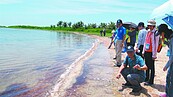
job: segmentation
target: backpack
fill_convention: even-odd
[[[159,37],[158,46],[157,51],[159,54],[162,49],[162,40],[160,36]],[[156,31],[158,33],[157,29],[154,34],[154,40],[157,41],[155,39],[156,35]]]
[[[159,54],[162,48],[162,40],[159,36],[159,42],[157,50],[157,51]]]

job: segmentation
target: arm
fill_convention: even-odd
[[[169,59],[165,66],[164,65],[163,71],[166,71],[170,66],[173,62],[173,55],[170,55]]]
[[[123,38],[122,42],[123,44],[126,38],[126,35],[124,35]]]
[[[141,67],[140,66],[139,64],[136,64],[133,68],[140,70],[147,70],[149,68],[145,65]]]
[[[117,30],[113,33],[112,38],[113,36],[113,41],[115,41],[117,32],[116,33]]]
[[[139,49],[140,44],[141,46],[142,38],[143,38],[142,35],[143,34],[140,30],[138,36],[137,48]]]
[[[124,27],[123,38],[122,43],[124,43],[126,36],[126,29]]]
[[[139,57],[139,63],[134,66],[133,68],[137,69],[138,70],[147,70],[148,68],[145,64],[144,59],[143,61],[142,57]]]
[[[146,41],[148,33],[147,33],[145,38],[144,45],[142,53],[144,55],[145,50],[146,46]]]
[[[124,64],[122,65],[121,65],[117,74],[116,77],[118,80],[121,76],[121,71],[127,66]]]
[[[170,53],[169,59],[165,66],[164,65],[163,71],[165,71],[169,68],[172,63],[173,65],[173,39],[171,39],[169,47],[170,51],[171,55]]]
[[[126,29],[124,29],[123,38],[122,43],[122,47],[123,47],[125,39],[126,39]]]
[[[155,59],[157,58],[157,51],[159,39],[160,35],[159,36],[155,36],[154,32],[152,35],[152,58]]]

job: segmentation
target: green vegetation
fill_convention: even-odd
[[[92,24],[92,23],[85,25],[87,24],[85,24],[81,21],[78,22],[73,24],[70,22],[66,23],[68,22],[59,21],[56,25],[51,25],[48,27],[31,26],[24,25],[8,26],[8,28],[14,28],[29,29],[47,30],[54,31],[72,32],[77,32],[85,34],[100,35],[100,31],[104,29],[106,30],[106,37],[108,37],[112,36],[112,33],[111,32],[113,29],[116,30],[115,25],[115,23],[114,22],[106,23],[101,23],[98,25],[95,23]],[[129,30],[127,28],[127,34]]]
[[[7,26],[0,26],[0,28],[5,28]]]
[[[50,27],[46,27],[32,26],[21,25],[13,26],[8,26],[8,28],[15,28],[30,29],[34,29],[45,30],[60,31],[74,32],[78,32],[87,34],[100,35],[100,30],[103,30],[105,27],[106,31],[106,36],[109,37],[113,34],[111,32],[114,28],[115,30],[115,24],[114,22],[106,23],[100,23],[100,25],[95,24],[97,23],[89,24],[85,25],[87,24],[85,24],[81,21],[78,22],[73,24],[71,22],[67,23],[67,22],[60,21],[55,25],[50,25]]]

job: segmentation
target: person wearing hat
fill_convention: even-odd
[[[162,36],[163,41],[165,37],[167,41],[163,42],[168,46],[169,49],[168,50],[169,54],[168,52],[169,59],[165,66],[164,65],[163,71],[166,71],[168,69],[166,80],[166,93],[164,94],[160,94],[160,97],[172,97],[173,95],[173,32],[170,28],[169,30],[168,27],[166,24],[162,24],[158,26],[158,31],[157,35],[158,35]]]
[[[123,24],[121,19],[118,19],[116,24],[117,28],[115,32],[114,31],[115,35],[114,33],[115,37],[114,35],[115,40],[114,38],[115,46],[116,56],[115,57],[117,63],[113,66],[117,66],[120,67],[121,65],[121,54],[123,46],[123,45],[125,38],[126,34],[126,30],[125,27],[122,26]]]
[[[155,36],[156,31],[157,33],[156,28],[156,22],[153,20],[149,20],[147,25],[149,29],[148,28],[148,32],[145,39],[143,50],[142,54],[144,55],[146,66],[147,64],[148,70],[146,72],[146,79],[144,85],[152,85],[154,84],[155,68],[155,59],[157,58],[156,54],[157,56],[157,51],[159,39],[160,36],[158,35],[159,36]]]
[[[121,76],[121,73],[124,78],[126,82],[125,84],[122,84],[126,86],[131,86],[133,88],[132,92],[139,92],[142,88],[140,84],[140,83],[144,82],[146,77],[145,70],[147,70],[147,66],[146,66],[144,61],[141,56],[140,56],[136,54],[135,53],[134,47],[132,46],[127,46],[126,51],[127,51],[127,55],[123,63],[119,69],[118,74],[117,73],[116,77],[118,80]]]
[[[143,58],[142,53],[144,45],[145,39],[147,32],[147,31],[144,26],[144,23],[143,22],[139,22],[138,27],[139,32],[138,35],[138,39],[136,49],[136,54],[140,55],[144,60],[144,56]]]

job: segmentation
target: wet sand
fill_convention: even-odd
[[[133,90],[130,88],[126,87],[122,87],[122,83],[126,83],[125,82],[122,76],[120,79],[116,79],[115,77],[118,71],[119,67],[114,67],[115,61],[113,61],[113,57],[115,56],[115,52],[113,44],[111,48],[112,49],[107,49],[109,45],[110,41],[110,38],[106,37],[101,37],[92,35],[92,37],[94,37],[100,40],[99,44],[92,56],[84,62],[84,66],[80,76],[77,78],[76,83],[74,83],[72,87],[67,90],[64,97],[135,97],[158,97],[160,93],[165,91],[166,71],[165,73],[162,69],[163,67],[166,63],[168,59],[166,55],[167,47],[164,47],[160,53],[158,53],[158,58],[155,63],[155,80],[154,85],[150,86],[144,86],[142,82],[141,84],[143,88],[140,92],[135,94],[131,92]],[[122,61],[126,55],[126,53],[122,53]]]

